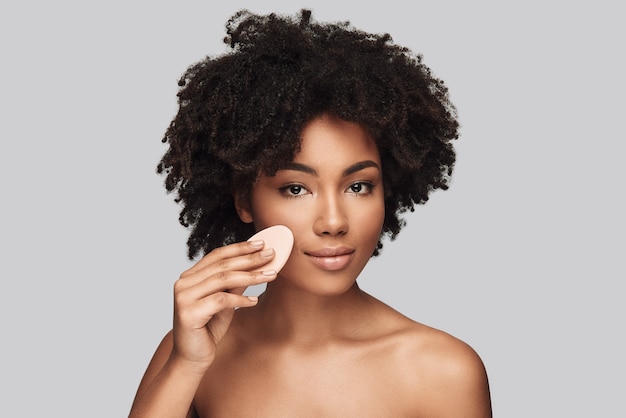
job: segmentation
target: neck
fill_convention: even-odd
[[[334,340],[349,338],[357,338],[368,326],[368,315],[372,300],[370,296],[360,290],[355,282],[349,290],[339,295],[326,296],[314,295],[299,289],[268,285],[266,291],[261,295],[257,309],[258,317],[261,321],[261,327],[264,334],[275,339],[287,340],[305,345],[315,345]]]

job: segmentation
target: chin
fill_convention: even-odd
[[[312,295],[329,297],[342,295],[352,289],[362,268],[357,270],[348,268],[338,271],[326,271],[315,268],[304,269],[293,266],[286,266],[279,274],[278,281],[290,282],[290,287],[295,287]]]

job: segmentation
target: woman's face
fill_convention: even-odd
[[[377,245],[384,219],[384,198],[381,161],[375,142],[360,125],[323,115],[309,123],[303,130],[301,149],[291,164],[277,172],[275,176],[261,176],[253,187],[248,202],[238,201],[238,211],[243,222],[254,222],[256,231],[279,223],[288,226],[294,233],[294,246],[288,262],[281,271],[276,283],[290,284],[320,295],[340,294],[350,288],[370,258]]]

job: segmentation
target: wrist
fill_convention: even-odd
[[[196,361],[190,360],[179,355],[173,351],[170,356],[165,366],[169,370],[174,373],[195,374],[201,377],[205,374],[209,367],[211,363],[210,361]]]

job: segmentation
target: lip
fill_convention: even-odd
[[[342,247],[338,248],[323,248],[318,250],[305,252],[305,253],[310,259],[314,265],[324,270],[333,271],[341,270],[347,266],[353,257],[354,250],[346,247]]]

